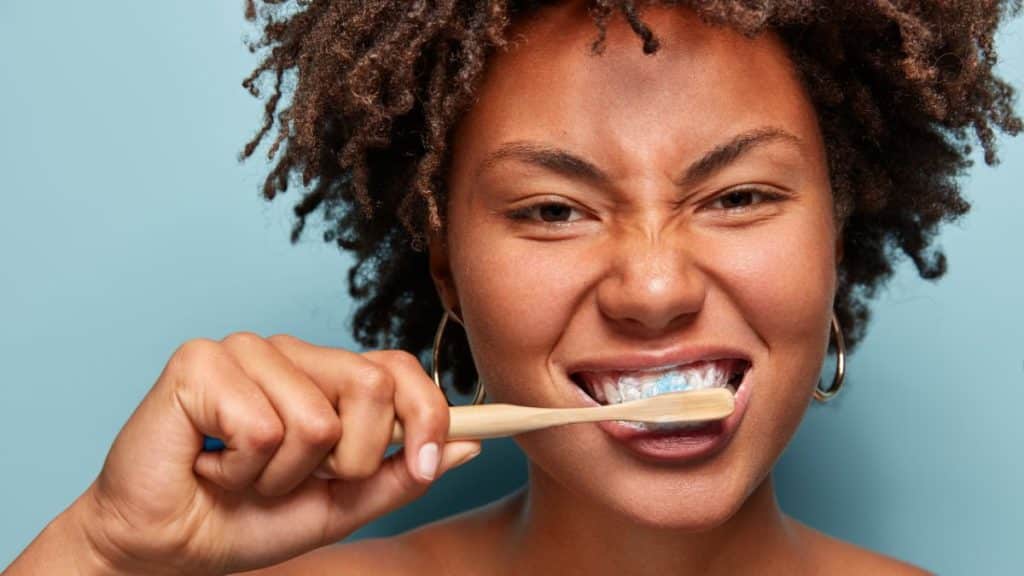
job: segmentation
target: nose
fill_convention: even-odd
[[[598,305],[605,317],[617,323],[622,330],[638,334],[652,334],[667,331],[690,321],[703,306],[707,290],[707,278],[695,261],[693,253],[695,247],[686,245],[680,238],[664,237],[649,233],[644,234],[636,233],[627,238],[616,239],[609,248],[610,265],[607,273],[597,286],[596,292]]]

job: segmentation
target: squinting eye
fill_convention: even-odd
[[[713,207],[719,206],[726,211],[742,209],[777,197],[776,195],[759,190],[753,189],[739,189],[727,192],[713,199],[710,204]],[[755,201],[756,196],[759,200]]]
[[[554,202],[543,202],[515,210],[509,214],[511,218],[517,220],[533,220],[545,223],[550,223],[554,224],[575,221],[569,218],[573,212],[577,210],[567,204]]]

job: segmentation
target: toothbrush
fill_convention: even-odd
[[[670,393],[614,404],[577,408],[545,408],[503,404],[456,406],[450,408],[449,440],[498,438],[565,424],[618,420],[651,423],[686,423],[722,419],[734,411],[734,396],[724,387]],[[204,437],[204,451],[218,451],[224,448],[223,442],[217,438]],[[401,444],[405,438],[401,423],[395,422],[391,440],[391,444]]]

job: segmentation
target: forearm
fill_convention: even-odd
[[[81,576],[112,576],[120,574],[106,563],[98,553],[78,519],[80,512],[77,502],[53,520],[46,527],[0,576],[74,575]]]

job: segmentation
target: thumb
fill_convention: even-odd
[[[328,526],[328,532],[340,538],[345,536],[369,522],[409,503],[426,493],[430,485],[412,476],[406,463],[402,449],[389,456],[374,475],[364,480],[357,481],[331,480],[330,485],[332,503],[339,513],[334,515],[336,525]],[[436,478],[448,471],[470,461],[482,452],[480,441],[461,440],[446,443],[442,450]]]

